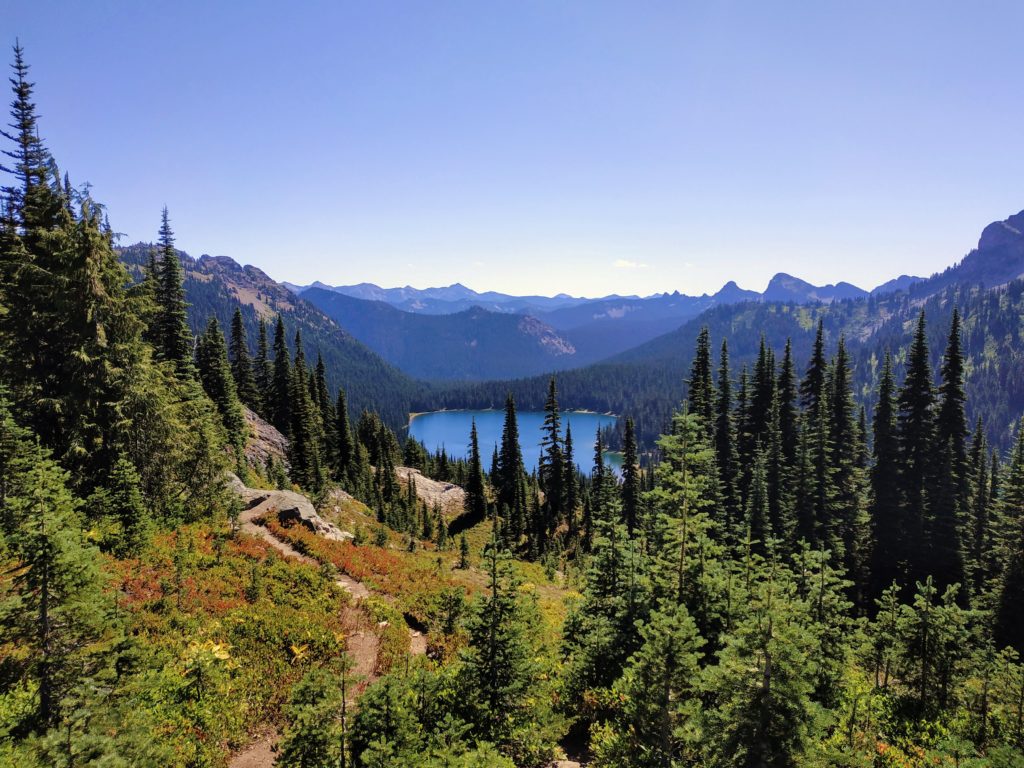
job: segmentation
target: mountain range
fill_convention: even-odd
[[[608,358],[674,330],[712,307],[749,301],[813,303],[863,298],[869,293],[848,283],[818,286],[781,272],[773,277],[763,293],[742,289],[732,280],[714,295],[691,296],[675,292],[644,297],[615,295],[592,300],[560,294],[554,297],[516,296],[494,292],[479,293],[458,283],[443,288],[383,288],[369,283],[332,287],[319,282],[306,287],[287,284],[290,290],[313,304],[389,362],[416,377],[437,380],[479,380],[520,377],[578,367]],[[906,288],[922,278],[904,276],[877,288],[872,294]]]
[[[309,356],[323,355],[331,386],[345,386],[353,411],[376,408],[390,425],[403,425],[409,411],[451,407],[498,407],[510,389],[525,408],[542,406],[549,373],[557,371],[565,405],[634,414],[643,435],[654,437],[684,393],[683,384],[697,331],[707,325],[717,340],[728,338],[735,367],[753,361],[762,335],[776,350],[792,338],[797,361],[805,361],[819,318],[832,345],[843,335],[858,365],[858,392],[868,404],[884,350],[898,350],[908,340],[914,317],[923,305],[941,321],[933,327],[935,356],[941,349],[942,324],[954,303],[962,305],[965,318],[965,348],[972,362],[968,379],[981,392],[997,386],[1009,397],[974,397],[975,407],[1004,435],[1013,416],[1024,407],[1024,363],[1024,345],[1015,341],[1024,307],[1015,303],[1024,287],[1024,212],[985,227],[976,248],[955,265],[926,279],[902,275],[868,292],[846,283],[819,287],[785,274],[776,275],[763,292],[744,290],[731,281],[715,294],[693,297],[678,293],[594,299],[480,294],[460,285],[430,290],[358,288],[367,299],[324,286],[295,287],[276,283],[261,270],[224,257],[180,255],[185,271],[191,324],[197,332],[213,314],[226,329],[235,307],[241,307],[251,345],[255,346],[259,320],[283,316],[290,342],[300,330]],[[150,246],[139,244],[122,250],[124,259],[136,268],[144,262]],[[417,312],[400,308],[396,303],[421,307]],[[435,312],[422,310],[431,301]],[[473,302],[486,298],[488,307]]]

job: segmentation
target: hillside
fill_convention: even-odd
[[[319,288],[310,288],[302,293],[302,297],[387,361],[411,376],[428,380],[513,378],[577,366],[581,363],[576,349],[571,342],[548,325],[528,315],[498,313],[475,307],[457,313],[436,315],[405,312],[381,301],[370,301]]]
[[[185,271],[185,289],[189,307],[188,320],[194,333],[201,331],[212,315],[217,318],[222,328],[228,328],[236,306],[241,308],[251,350],[256,348],[259,319],[272,322],[279,312],[284,319],[288,341],[291,347],[296,330],[300,330],[306,352],[314,361],[318,352],[323,356],[330,388],[343,387],[348,395],[350,409],[355,415],[365,409],[378,411],[391,426],[398,427],[407,419],[409,400],[415,390],[415,384],[408,376],[385,361],[313,306],[267,276],[262,270],[250,265],[243,266],[225,256],[214,257],[205,255],[195,259],[179,251]],[[119,250],[122,258],[135,271],[148,259],[149,245],[140,243]]]
[[[1024,356],[1021,349],[1020,317],[1024,315],[1024,280],[1007,281],[1024,272],[1024,214],[987,226],[976,248],[957,265],[926,280],[902,279],[896,284],[909,285],[911,289],[821,303],[749,301],[712,307],[673,330],[594,365],[558,374],[558,384],[567,405],[633,415],[643,440],[649,445],[666,426],[672,410],[682,399],[697,336],[702,327],[708,326],[716,354],[722,339],[728,339],[733,376],[756,359],[762,335],[778,356],[789,338],[800,373],[809,357],[817,323],[821,319],[830,354],[844,335],[853,363],[853,382],[858,402],[871,409],[885,351],[897,352],[910,342],[915,316],[924,308],[929,320],[928,330],[933,370],[938,367],[954,305],[963,315],[967,389],[971,396],[969,419],[984,418],[991,438],[1001,449],[1008,446],[1016,420],[1024,410]],[[546,395],[547,377],[449,388],[428,396],[429,407],[499,407],[506,391],[512,391],[524,408],[541,408]],[[897,377],[902,376],[904,359],[895,358]]]

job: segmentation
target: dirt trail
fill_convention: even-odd
[[[367,627],[349,634],[346,639],[346,650],[353,664],[351,675],[368,684],[374,680],[380,641],[378,636]],[[267,528],[260,524],[273,510],[262,504],[241,513],[239,519],[241,532],[261,539],[284,556],[311,565],[318,565],[317,561],[294,548],[291,544],[276,537]],[[281,736],[276,730],[272,730],[229,759],[229,768],[272,768],[276,758],[275,747]],[[345,574],[340,574],[334,582],[347,591],[354,599],[355,603],[344,610],[355,626],[365,622],[366,618],[358,603],[370,597],[372,593],[365,584]],[[409,627],[410,645],[409,652],[413,655],[426,654],[427,639],[424,633]]]

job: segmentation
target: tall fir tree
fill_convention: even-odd
[[[641,483],[639,459],[633,418],[626,418],[623,446],[623,458],[621,496],[623,518],[630,536],[634,535],[640,524],[639,520]]]
[[[261,398],[254,374],[254,368],[248,345],[241,309],[236,307],[232,318],[229,349],[231,370],[238,396],[241,402],[257,413],[261,410]]]
[[[704,325],[698,334],[695,353],[688,382],[688,396],[690,411],[698,415],[709,435],[713,435],[715,410],[715,393],[712,378],[712,370],[710,336],[708,328]]]
[[[266,321],[261,315],[259,322],[257,349],[253,362],[253,375],[256,386],[260,408],[258,412],[264,419],[271,419],[273,414],[271,408],[274,398],[273,383],[274,379],[272,361],[271,363]]]
[[[470,450],[467,480],[465,491],[464,513],[468,518],[469,525],[473,525],[485,520],[487,515],[487,503],[485,482],[480,453],[476,424],[474,419],[471,426],[470,439]]]
[[[870,473],[872,496],[870,514],[874,544],[871,563],[871,593],[876,599],[894,582],[906,583],[910,529],[905,519],[900,484],[900,454],[897,429],[897,407],[891,355],[886,352],[878,389],[878,397],[873,416],[872,466]]]
[[[196,366],[200,380],[204,389],[217,408],[232,444],[238,453],[239,460],[247,438],[247,428],[228,361],[227,348],[224,337],[216,318],[211,317],[205,330],[198,341],[196,351]]]
[[[727,534],[738,526],[740,515],[739,491],[737,476],[738,470],[737,463],[735,426],[733,412],[732,386],[727,342],[723,340],[721,348],[716,407],[715,440],[714,440],[719,480],[722,491],[723,508],[722,523]]]
[[[160,275],[157,299],[158,308],[155,322],[156,352],[159,358],[174,364],[180,375],[193,375],[192,359],[193,355],[193,338],[188,326],[187,305],[183,283],[184,275],[174,244],[174,235],[170,225],[168,211],[165,205],[162,211],[158,242]]]
[[[283,317],[279,314],[276,321],[273,348],[274,352],[272,394],[272,400],[268,405],[267,409],[274,425],[285,434],[289,433],[291,422],[291,399],[292,377],[290,355],[286,340],[286,335]]]
[[[898,398],[897,427],[902,494],[902,520],[907,544],[908,582],[922,581],[932,570],[927,560],[928,550],[926,538],[929,495],[934,473],[935,426],[934,407],[935,400],[926,334],[926,319],[923,311],[919,314],[915,335],[909,351],[905,379]]]
[[[548,394],[544,409],[545,416],[542,428],[541,453],[539,464],[539,477],[544,496],[542,529],[536,532],[543,548],[563,516],[564,498],[563,480],[565,475],[561,423],[555,378],[551,377],[549,384]]]

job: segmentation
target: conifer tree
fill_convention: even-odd
[[[571,424],[567,424],[564,443],[564,473],[563,486],[565,515],[568,526],[568,533],[570,540],[575,539],[577,528],[577,509],[579,502],[579,487],[571,431]]]
[[[724,510],[724,524],[727,535],[739,522],[739,490],[737,486],[737,463],[735,426],[733,416],[733,405],[727,341],[722,341],[718,381],[718,394],[716,404],[715,449]]]
[[[623,447],[622,489],[621,487],[622,511],[629,535],[633,536],[639,525],[640,493],[640,470],[634,424],[632,418],[626,418]]]
[[[510,392],[506,398],[504,422],[497,465],[498,471],[496,477],[492,477],[492,481],[495,485],[498,506],[506,511],[508,518],[507,539],[514,544],[518,542],[525,530],[525,522],[527,514],[526,481],[519,438],[518,423],[514,398]]]
[[[237,306],[232,318],[230,344],[229,348],[231,369],[239,399],[244,404],[254,411],[259,413],[261,400],[259,391],[254,374],[254,366],[249,350],[241,310]]]
[[[506,555],[500,552],[494,540],[485,553],[488,577],[487,594],[477,604],[467,624],[468,645],[463,655],[463,689],[469,698],[473,727],[478,736],[502,748],[509,748],[517,731],[529,726],[534,714],[528,703],[534,683],[534,660],[523,608],[517,596],[517,584]]]
[[[897,430],[899,445],[903,510],[901,516],[904,526],[904,534],[910,548],[908,552],[908,576],[911,581],[923,580],[930,570],[927,560],[926,525],[930,484],[934,478],[933,453],[935,445],[934,394],[926,335],[926,321],[923,310],[919,315],[915,335],[909,352],[905,379],[898,398]]]
[[[60,716],[65,695],[72,687],[97,670],[106,649],[102,639],[114,637],[115,629],[109,618],[97,550],[86,542],[77,510],[78,502],[67,489],[68,477],[43,451],[36,449],[34,458],[19,481],[20,492],[6,501],[10,516],[17,523],[9,542],[19,566],[15,573],[13,591],[18,607],[1,626],[0,633],[6,643],[12,643],[28,651],[28,663],[24,671],[32,682],[36,713],[35,724],[42,730],[56,724]]]
[[[272,398],[268,405],[267,409],[274,425],[286,435],[291,427],[291,410],[290,406],[292,381],[292,376],[290,360],[290,353],[287,346],[283,318],[279,313],[276,323],[273,348],[274,352]]]
[[[353,473],[356,469],[354,460],[355,456],[354,438],[351,427],[348,412],[347,397],[344,389],[339,389],[335,413],[336,417],[335,432],[335,479],[342,483],[347,488],[352,488],[354,483],[357,479]]]
[[[902,504],[899,473],[900,459],[897,430],[895,391],[891,356],[886,353],[878,389],[878,399],[874,410],[873,427],[872,465],[870,478],[872,493],[871,518],[874,544],[871,565],[871,593],[878,598],[893,582],[903,582],[909,556],[908,548],[911,531],[904,517],[905,508]]]
[[[269,420],[272,416],[271,407],[274,401],[273,383],[274,379],[273,368],[270,358],[266,322],[261,315],[259,323],[257,350],[253,363],[253,377],[255,382],[260,408],[258,412],[262,417]]]
[[[993,515],[989,473],[988,450],[981,418],[977,421],[968,456],[968,479],[969,483],[965,527],[965,569],[974,595],[981,595],[993,575],[989,568],[993,551]]]
[[[782,363],[780,367],[777,385],[777,390],[781,444],[785,465],[790,468],[794,467],[796,463],[798,442],[799,420],[798,400],[799,394],[792,351],[791,341],[787,337]]]
[[[484,478],[479,448],[477,428],[474,419],[471,426],[470,442],[469,470],[465,492],[464,512],[468,517],[469,525],[474,525],[484,520],[487,515],[487,503]]]
[[[824,348],[824,336],[823,319],[819,318],[811,359],[800,387],[800,392],[802,404],[809,420],[813,422],[817,416],[825,386],[827,363]]]
[[[1014,647],[1019,652],[1024,653],[1024,619],[1020,607],[1024,598],[1024,420],[1022,420],[1015,443],[1005,481],[1002,486],[1000,501],[999,542],[998,541],[1000,566],[995,586],[996,596],[996,636],[1000,643]]]
[[[715,394],[712,379],[712,369],[710,339],[709,330],[705,325],[698,334],[695,353],[688,382],[688,396],[690,411],[698,415],[709,435],[713,434],[715,411]]]
[[[950,473],[956,485],[957,493],[954,499],[962,505],[967,493],[967,451],[968,429],[965,412],[966,397],[963,384],[964,366],[959,309],[954,306],[947,344],[940,369],[941,380],[938,409],[936,416],[936,437],[938,446],[949,445],[952,451]]]
[[[0,135],[14,144],[13,148],[3,150],[3,154],[12,161],[5,165],[0,163],[0,170],[14,176],[18,183],[3,187],[3,193],[7,207],[7,213],[15,219],[15,224],[27,232],[33,225],[32,217],[25,215],[32,209],[32,189],[45,185],[50,155],[39,136],[38,121],[33,95],[34,84],[29,81],[29,67],[24,58],[24,50],[17,41],[14,47],[13,77],[9,79],[15,96],[11,108],[11,132],[0,129]]]
[[[211,317],[206,329],[200,338],[196,350],[196,366],[200,380],[204,389],[217,408],[232,443],[240,456],[247,438],[247,428],[235,387],[227,357],[227,348],[218,322],[215,317]]]
[[[158,357],[174,364],[180,375],[193,375],[192,361],[193,339],[187,323],[187,305],[183,284],[183,271],[174,244],[174,235],[170,225],[167,208],[163,207],[158,243],[160,258],[159,264],[160,272],[157,299],[158,309],[155,321],[156,352]]]
[[[551,377],[549,384],[548,394],[544,409],[545,415],[542,430],[541,453],[538,470],[541,486],[545,495],[543,513],[542,530],[537,531],[542,548],[556,527],[563,513],[564,497],[563,483],[565,474],[560,416],[555,378]]]
[[[595,752],[598,765],[630,767],[696,765],[704,747],[699,663],[703,641],[692,618],[681,604],[656,612],[640,629],[640,648],[629,660],[623,675],[614,686],[624,704],[608,728],[599,730]]]
[[[289,409],[291,417],[289,452],[292,479],[304,488],[316,491],[322,487],[322,476],[323,466],[321,461],[318,434],[317,413],[311,397],[308,382],[308,371],[301,336],[301,331],[297,330],[295,338],[295,355],[292,367],[292,379],[289,398]],[[386,465],[383,470],[389,479],[390,483],[394,483],[393,472],[387,473]],[[391,502],[391,493],[385,501]]]

